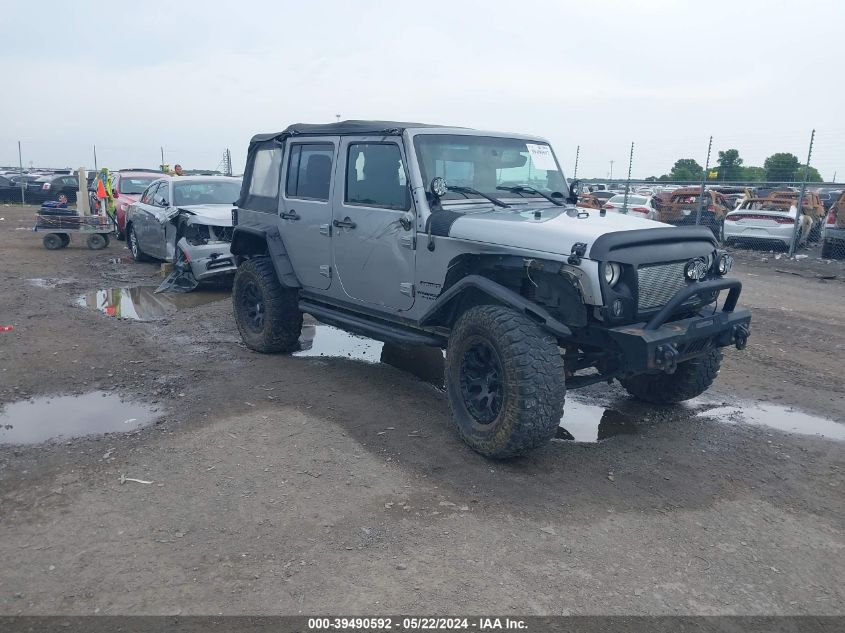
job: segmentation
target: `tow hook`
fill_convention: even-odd
[[[733,336],[734,343],[737,350],[743,350],[747,346],[747,342],[749,335],[749,331],[747,326],[743,325],[738,325],[734,327]]]
[[[676,345],[671,343],[666,345],[661,345],[657,347],[655,355],[655,363],[657,367],[667,374],[674,374],[677,368],[679,354]]]

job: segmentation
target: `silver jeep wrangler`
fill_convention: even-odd
[[[652,403],[674,403],[698,396],[711,385],[720,368],[722,346],[745,347],[750,327],[750,312],[737,308],[741,282],[725,277],[733,264],[706,227],[679,228],[627,215],[575,207],[577,184],[568,185],[548,141],[536,137],[412,123],[347,121],[323,125],[295,124],[279,133],[254,136],[250,144],[243,188],[234,212],[231,250],[238,264],[233,290],[234,314],[244,343],[264,353],[297,351],[303,313],[350,332],[401,345],[437,346],[446,350],[445,384],[459,435],[475,450],[489,457],[510,457],[537,448],[554,436],[562,417],[565,389],[617,379],[630,394]],[[720,291],[728,291],[717,309]]]

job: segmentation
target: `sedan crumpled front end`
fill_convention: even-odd
[[[233,228],[228,226],[211,225],[200,223],[196,217],[190,219],[186,226],[184,235],[177,244],[178,249],[184,257],[197,281],[201,282],[211,278],[234,274],[237,270],[230,248]]]

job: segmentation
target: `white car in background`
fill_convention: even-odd
[[[627,195],[627,202],[625,194],[617,194],[608,200],[601,208],[618,213],[627,213],[633,216],[652,220],[656,218],[657,213],[652,196],[646,196],[631,194]]]
[[[773,202],[766,199],[752,198],[741,201],[736,209],[726,214],[724,224],[724,244],[729,245],[738,243],[768,245],[782,245],[788,248],[792,241],[795,230],[797,208],[794,204],[787,210],[777,207]],[[808,216],[802,214],[802,225],[799,243],[803,243],[808,237],[812,222]]]

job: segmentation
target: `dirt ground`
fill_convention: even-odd
[[[765,253],[740,253],[736,273],[746,284],[741,302],[753,308],[752,337],[746,351],[729,350],[717,383],[707,395],[685,406],[655,408],[636,403],[618,385],[594,387],[569,396],[567,402],[609,408],[635,421],[626,432],[597,443],[555,442],[525,459],[491,462],[466,449],[452,429],[445,395],[431,384],[393,366],[347,358],[263,356],[241,346],[227,300],[201,304],[149,321],[119,320],[75,303],[80,295],[102,288],[156,285],[160,279],[156,265],[131,263],[121,241],[98,253],[77,245],[50,253],[29,230],[33,210],[0,205],[0,325],[15,325],[12,332],[0,332],[0,405],[39,396],[109,391],[159,407],[159,422],[129,433],[25,446],[0,446],[0,614],[229,614],[374,613],[655,614],[842,614],[845,601],[845,443],[706,414],[725,403],[745,410],[759,402],[785,406],[844,423],[845,273],[841,264],[764,261]],[[153,483],[120,482],[121,475]]]

